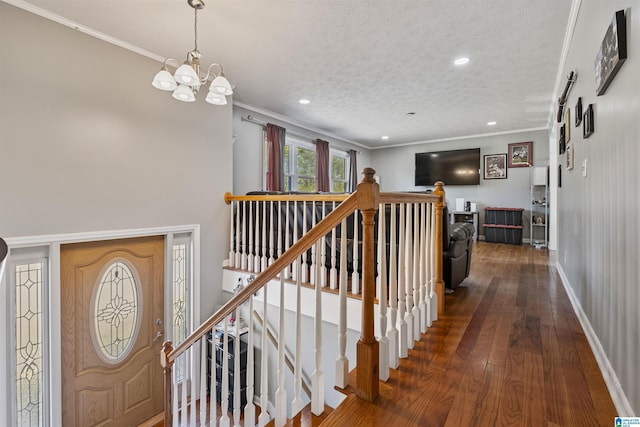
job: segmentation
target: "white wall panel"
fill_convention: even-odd
[[[594,103],[595,119],[595,132],[588,140],[582,137],[582,127],[571,126],[571,141],[575,147],[575,169],[566,171],[566,158],[558,157],[558,163],[563,165],[562,188],[558,188],[558,261],[565,279],[602,349],[605,368],[608,363],[613,372],[604,372],[611,385],[621,384],[622,396],[614,396],[620,415],[638,415],[640,411],[640,371],[638,367],[640,340],[639,242],[640,238],[639,215],[640,175],[637,170],[640,159],[640,86],[637,79],[640,74],[640,1],[636,0],[582,1],[566,62],[564,75],[573,69],[578,70],[578,79],[570,94],[567,104],[573,110],[579,96],[584,108]],[[594,60],[614,12],[622,9],[626,10],[628,45],[628,57],[606,93],[600,97],[595,94]],[[587,178],[582,176],[581,167],[583,159],[587,159]]]

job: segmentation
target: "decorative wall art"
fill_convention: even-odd
[[[562,166],[560,165],[558,165],[558,188],[561,188],[562,186]]]
[[[582,113],[583,115],[582,108],[582,99],[583,98],[579,97],[575,107],[574,113],[575,117],[575,127],[579,127],[582,122]]]
[[[574,167],[574,144],[570,142],[567,146],[566,153],[566,166],[567,170],[572,170]]]
[[[507,154],[492,154],[490,155],[484,155],[484,179],[507,179]]]
[[[570,141],[571,137],[571,119],[570,108],[566,107],[565,117],[565,121],[564,122],[566,127],[565,132],[565,141],[567,145]]]
[[[529,167],[533,165],[532,141],[527,142],[515,143],[508,144],[508,167],[512,168],[521,167]]]
[[[606,32],[603,40],[594,62],[596,86],[596,92],[598,96],[603,95],[613,80],[621,66],[627,58],[626,20],[625,19],[624,10],[619,10],[615,14]]]
[[[594,132],[594,115],[593,104],[589,104],[584,114],[583,123],[583,138],[588,139]]]
[[[561,96],[558,100],[557,122],[559,123],[562,122],[563,116],[564,107],[568,98],[569,93],[573,85],[577,79],[577,72],[572,70],[567,77],[567,82],[564,90]]]
[[[566,142],[565,138],[566,132],[566,126],[564,123],[559,129],[559,155],[561,155],[565,153],[566,149]]]

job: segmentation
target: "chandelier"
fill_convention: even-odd
[[[187,0],[188,4],[194,9],[194,50],[188,52],[185,62],[176,69],[172,76],[167,69],[167,62],[172,61],[179,65],[179,61],[173,58],[168,58],[164,60],[162,68],[154,77],[152,84],[155,88],[166,91],[173,91],[173,98],[185,102],[195,102],[195,95],[199,90],[201,86],[208,82],[210,77],[214,77],[209,87],[209,91],[205,101],[215,105],[227,105],[226,96],[231,95],[233,91],[229,82],[224,75],[222,66],[217,62],[210,65],[205,76],[200,77],[200,62],[201,54],[198,50],[198,35],[197,31],[198,17],[198,10],[203,9],[205,5],[203,0]],[[218,68],[218,73],[212,72],[213,68]]]

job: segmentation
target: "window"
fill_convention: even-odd
[[[348,167],[347,154],[343,152],[331,150],[330,152],[331,162],[331,191],[337,193],[342,193],[347,191]]]
[[[33,426],[46,425],[48,421],[47,413],[48,389],[48,339],[47,328],[48,286],[48,261],[45,249],[38,248],[29,251],[13,250],[12,255],[13,261],[10,265],[8,273],[12,297],[14,303],[12,320],[15,349],[12,358],[14,375],[13,380],[15,385],[13,389],[15,406],[14,423],[18,426]]]
[[[284,178],[283,191],[317,192],[316,164],[316,153],[314,144],[287,137],[284,149]],[[348,155],[344,151],[330,149],[330,159],[331,167],[330,184],[331,192],[342,193],[347,191],[348,171]],[[266,132],[263,132],[263,189],[266,189],[267,176],[268,170],[268,150],[267,145]]]

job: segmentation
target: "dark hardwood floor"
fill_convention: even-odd
[[[453,294],[446,296],[445,312],[414,347],[408,359],[402,359],[398,370],[392,370],[389,381],[380,385],[381,395],[377,402],[369,404],[351,395],[320,425],[327,426],[571,426],[612,426],[616,411],[589,345],[555,269],[549,262],[548,251],[522,246],[477,242],[474,247],[471,274]]]

